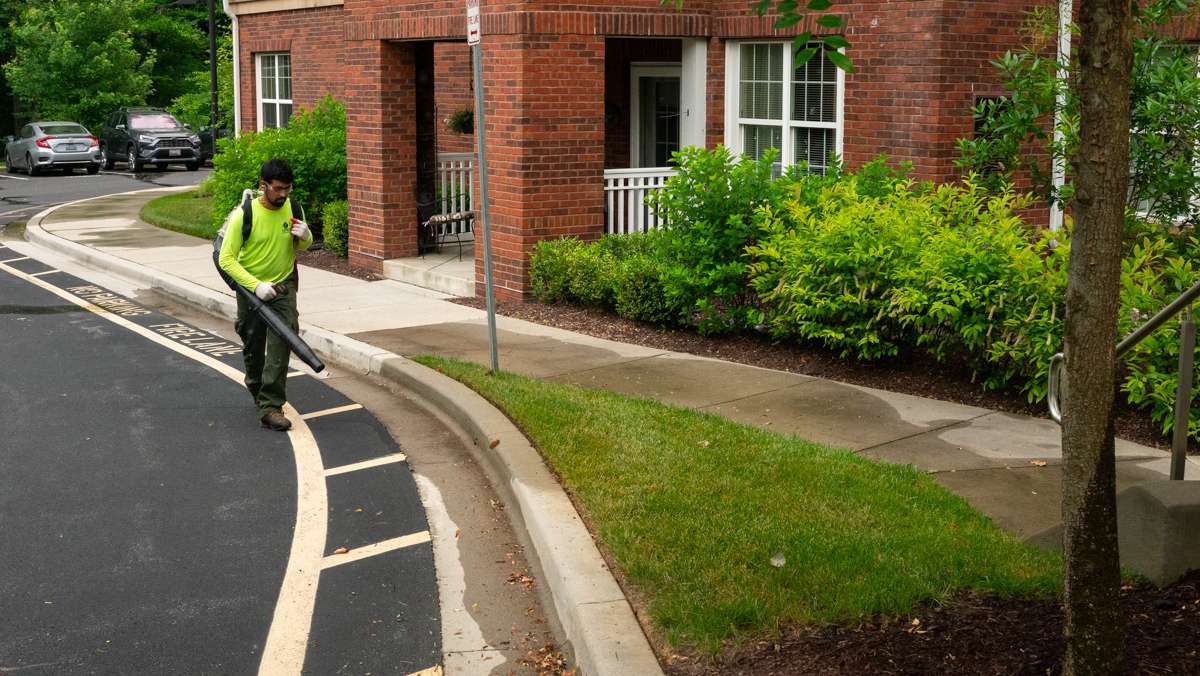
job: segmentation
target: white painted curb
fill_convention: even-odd
[[[663,672],[630,606],[570,500],[527,439],[506,416],[470,388],[438,372],[387,351],[327,330],[302,325],[300,334],[313,349],[331,362],[383,377],[411,391],[457,423],[471,436],[475,457],[507,484],[499,487],[520,516],[512,524],[526,531],[555,605],[555,609],[582,673],[592,676],[660,676]],[[231,293],[222,293],[60,237],[41,228],[43,218],[60,208],[102,197],[52,206],[29,219],[25,237],[32,242],[171,296],[230,321],[236,316],[236,303]]]

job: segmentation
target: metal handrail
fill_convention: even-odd
[[[1192,318],[1191,306],[1200,296],[1200,282],[1186,291],[1119,342],[1115,351],[1115,358],[1119,359],[1135,346],[1177,314],[1187,312],[1179,334],[1181,342],[1173,433],[1171,472],[1171,479],[1183,479],[1187,445],[1187,430],[1189,417],[1196,332],[1195,324]],[[1060,403],[1060,391],[1065,389],[1065,354],[1060,352],[1054,355],[1049,363],[1047,402],[1051,418],[1058,424],[1062,424],[1062,411]]]

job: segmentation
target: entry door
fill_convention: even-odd
[[[631,133],[631,160],[634,167],[668,167],[671,155],[680,149],[681,93],[680,67],[676,66],[634,66],[632,71],[633,97],[633,115]]]

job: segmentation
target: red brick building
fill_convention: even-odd
[[[1018,31],[1029,8],[1052,0],[864,0],[834,4],[845,17],[856,73],[847,76],[822,57],[793,70],[788,36],[814,27],[803,24],[780,34],[769,19],[754,17],[750,0],[687,0],[679,12],[654,0],[481,0],[492,239],[498,296],[511,299],[527,293],[527,252],[540,239],[568,235],[593,238],[606,231],[640,227],[647,214],[632,205],[640,193],[622,185],[651,183],[663,174],[668,154],[682,145],[724,145],[753,155],[770,146],[780,147],[784,164],[805,161],[819,168],[834,151],[853,168],[882,153],[913,163],[917,177],[942,181],[957,178],[955,140],[973,133],[972,107],[980,97],[1001,95],[990,61],[1019,43]],[[471,152],[473,137],[448,131],[443,121],[474,102],[466,42],[465,0],[226,0],[227,11],[236,17],[240,128],[249,130],[280,124],[295,106],[308,107],[328,92],[347,105],[351,260],[379,270],[385,261],[417,254],[418,224],[436,197],[429,185],[438,153]]]

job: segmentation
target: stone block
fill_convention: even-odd
[[[1147,577],[1159,584],[1167,584],[1178,579],[1192,569],[1200,569],[1200,481],[1174,481],[1161,478],[1134,485],[1119,494],[1117,500],[1119,544],[1122,565]]]

